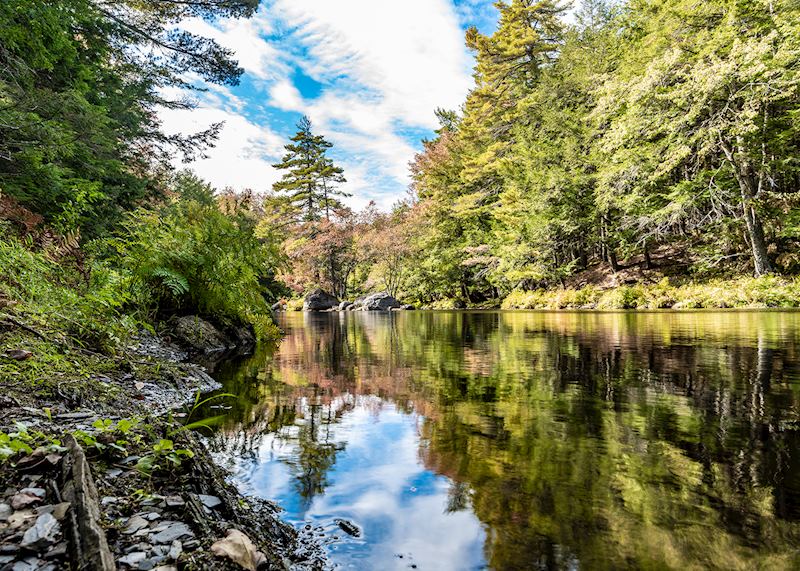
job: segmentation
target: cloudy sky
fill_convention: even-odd
[[[201,176],[216,186],[267,190],[280,174],[270,166],[282,156],[282,148],[302,114],[309,115],[317,130],[335,144],[333,157],[346,171],[350,205],[359,209],[372,200],[385,209],[404,195],[408,186],[408,162],[436,126],[434,108],[457,109],[471,85],[472,56],[464,45],[464,29],[473,24],[486,33],[493,31],[498,15],[489,0],[264,0],[254,18],[210,23],[199,20],[184,23],[190,31],[214,38],[221,44],[234,50],[245,73],[239,86],[232,88],[209,87],[209,91],[201,95],[195,111],[164,111],[162,118],[167,132],[193,132],[217,121],[226,123],[215,148],[209,151],[208,158],[189,165]]]

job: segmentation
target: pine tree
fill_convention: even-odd
[[[272,165],[277,169],[286,171],[281,180],[273,184],[273,190],[287,192],[300,220],[308,222],[320,221],[324,213],[325,219],[330,219],[330,210],[341,207],[340,197],[350,196],[336,187],[345,181],[342,168],[338,167],[326,154],[333,145],[322,136],[313,134],[312,124],[309,118],[304,116],[297,125],[298,131],[291,139],[290,143],[285,146],[287,153],[279,164]]]

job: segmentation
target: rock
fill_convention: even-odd
[[[8,518],[13,512],[11,506],[6,503],[0,503],[0,522],[4,522],[8,520]]]
[[[173,560],[177,560],[179,558],[183,551],[182,543],[178,540],[174,540],[171,545],[168,553],[168,557]]]
[[[36,514],[31,510],[21,510],[17,511],[8,517],[7,521],[8,525],[11,529],[17,529],[24,526],[29,524],[30,521],[36,519]]]
[[[359,527],[355,524],[347,520],[341,519],[335,519],[336,524],[346,533],[354,537],[361,537],[361,531]]]
[[[127,565],[131,567],[138,567],[139,563],[143,561],[147,558],[147,553],[141,551],[137,551],[126,555],[122,557],[118,560],[119,563]]]
[[[237,348],[241,349],[245,349],[254,347],[256,343],[256,337],[252,326],[242,326],[234,328],[230,331],[230,335],[234,341]]]
[[[44,555],[45,559],[55,559],[63,557],[67,555],[67,543],[62,541],[54,547],[47,551],[48,552]]]
[[[211,551],[217,556],[227,558],[236,563],[241,567],[250,571],[255,571],[266,559],[263,553],[259,552],[249,537],[240,531],[235,529],[230,529],[225,539],[217,540],[211,547]]]
[[[0,555],[0,566],[3,566],[11,562],[15,559],[15,555]]]
[[[402,307],[402,304],[396,299],[385,292],[380,292],[365,297],[358,300],[355,304],[361,311],[387,311],[396,308]]]
[[[165,498],[166,505],[169,507],[181,507],[185,506],[185,502],[182,497],[178,496],[169,496]]]
[[[153,569],[158,565],[166,559],[162,556],[156,556],[139,562],[138,567],[139,571],[149,571]]]
[[[303,306],[303,311],[324,311],[332,309],[338,306],[340,302],[337,298],[318,288],[309,293],[305,298]]]
[[[222,501],[218,497],[210,495],[199,494],[198,497],[203,504],[205,506],[210,509],[214,509],[221,505]]]
[[[278,301],[271,306],[272,311],[284,311],[287,304],[283,301]]]
[[[353,306],[353,303],[348,301],[344,301],[339,304],[338,309],[340,311],[346,311]]]
[[[194,351],[208,354],[209,353],[223,352],[229,349],[233,348],[234,344],[226,336],[210,323],[197,316],[184,316],[176,320],[172,330],[173,334],[177,341]]]
[[[186,537],[193,537],[194,535],[190,528],[185,523],[179,522],[168,522],[167,526],[163,524],[155,529],[160,531],[151,537],[153,542],[161,544],[170,543],[176,540]]]
[[[55,517],[49,513],[44,513],[38,517],[34,525],[25,532],[21,543],[21,547],[37,551],[42,550],[56,543],[56,537],[61,531],[60,525]]]
[[[406,304],[402,306],[402,309],[408,311],[412,311],[416,310],[415,306],[410,304]]]
[[[126,535],[132,535],[141,530],[145,528],[149,525],[147,520],[140,516],[136,515],[129,519],[125,528],[122,533]]]
[[[41,562],[38,558],[34,557],[29,557],[23,560],[18,561],[11,567],[12,571],[38,571],[42,567]]]
[[[37,516],[45,513],[49,513],[53,515],[57,521],[63,520],[67,513],[69,509],[71,504],[68,502],[63,502],[58,504],[52,505],[42,506],[34,510]]]
[[[46,491],[41,488],[24,488],[14,495],[11,501],[11,507],[17,510],[19,510],[33,504],[42,502],[46,495]]]

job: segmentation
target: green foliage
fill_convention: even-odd
[[[223,212],[211,188],[189,173],[181,173],[175,180],[175,197],[159,210],[138,210],[131,215],[118,239],[112,243],[114,250],[113,261],[130,275],[129,307],[143,311],[143,317],[163,316],[173,313],[201,313],[225,325],[252,324],[260,338],[273,337],[277,334],[270,319],[267,301],[273,294],[261,284],[271,275],[278,261],[278,252],[268,243],[262,242],[255,234],[256,221],[251,212],[241,206],[227,204],[229,212]]]
[[[184,460],[192,458],[194,454],[191,450],[185,449],[176,449],[172,440],[166,439],[161,439],[152,445],[151,452],[143,456],[137,461],[136,468],[142,473],[148,475],[158,472],[169,472],[180,468]]]
[[[309,222],[317,221],[324,217],[330,219],[331,212],[342,207],[339,198],[350,196],[336,187],[346,181],[341,168],[336,166],[326,153],[333,145],[322,136],[313,134],[311,120],[304,116],[297,126],[298,132],[285,147],[287,153],[280,163],[273,165],[277,169],[286,171],[281,180],[273,184],[273,190],[289,193],[289,199],[295,211],[298,220]]]
[[[651,285],[622,286],[602,291],[593,286],[577,289],[566,289],[523,291],[517,290],[508,295],[503,302],[503,309],[600,309],[609,310],[632,309],[701,309],[752,308],[800,308],[800,278],[790,279],[768,276],[759,278],[742,278],[734,280],[715,280],[707,282],[672,285],[667,280]]]
[[[658,248],[690,266],[697,280],[733,273],[797,272],[798,241],[799,112],[800,6],[794,1],[584,0],[570,26],[559,20],[557,2],[514,0],[498,4],[501,22],[490,37],[470,29],[466,42],[476,53],[475,85],[459,113],[439,112],[441,128],[411,165],[417,200],[411,220],[413,251],[406,293],[425,304],[456,297],[474,304],[503,297],[515,290],[562,288],[578,273],[604,265],[616,273],[635,256],[645,259]],[[639,307],[644,303],[636,289],[614,291],[603,303],[611,307]],[[579,305],[547,298],[527,305]],[[670,298],[645,303],[668,306]]]
[[[67,260],[59,260],[57,250],[49,252],[35,251],[13,236],[9,235],[0,240],[0,265],[4,270],[0,275],[0,297],[11,301],[15,312],[36,323],[61,331],[79,344],[106,351],[112,352],[134,331],[135,323],[120,311],[128,299],[125,289],[128,280],[124,272],[114,269],[102,262],[93,261],[83,265]]]
[[[158,180],[176,152],[189,157],[212,141],[219,128],[218,124],[198,134],[170,136],[161,133],[157,108],[191,108],[186,102],[165,99],[166,88],[186,86],[185,77],[191,73],[210,83],[236,84],[242,71],[232,59],[232,52],[208,38],[175,29],[175,24],[187,18],[248,17],[256,10],[257,0],[174,2],[151,0],[100,2],[90,0],[8,0],[0,3],[0,152],[0,187],[63,231],[80,228],[85,235],[96,236],[108,231],[122,216],[144,198],[158,193]]]

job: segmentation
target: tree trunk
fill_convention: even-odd
[[[753,257],[755,272],[756,276],[762,276],[772,273],[773,269],[769,260],[765,235],[761,219],[755,207],[755,201],[760,189],[760,177],[757,178],[749,161],[743,154],[735,154],[731,146],[722,141],[721,145],[726,157],[732,166],[734,174],[739,186],[742,200],[742,208]]]

